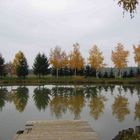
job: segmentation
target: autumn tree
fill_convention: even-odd
[[[38,53],[34,61],[33,68],[33,70],[34,74],[39,76],[40,78],[41,74],[43,76],[48,74],[49,72],[49,64],[48,59],[45,54]]]
[[[4,76],[6,74],[5,67],[5,61],[1,54],[0,55],[0,77]]]
[[[5,66],[6,73],[10,76],[12,76],[14,74],[14,70],[12,62],[8,62],[10,63],[6,63]]]
[[[12,99],[14,103],[16,108],[19,112],[23,112],[28,102],[29,95],[28,92],[29,92],[28,88],[24,87],[19,87],[15,90],[13,90],[12,94],[11,92],[12,96]]]
[[[2,111],[3,107],[4,107],[7,100],[8,92],[9,91],[5,88],[1,87],[0,90],[0,111]]]
[[[139,0],[118,0],[118,5],[122,7],[123,7],[124,13],[125,11],[130,13],[131,18],[135,17],[134,16],[134,14],[136,10],[138,3],[139,5]]]
[[[125,97],[121,95],[119,95],[116,97],[115,98],[114,102],[112,106],[112,111],[114,112],[112,112],[115,117],[121,122],[124,120],[126,115],[130,114],[130,111],[128,107],[129,102],[128,104],[128,99]]]
[[[134,59],[136,64],[137,62],[139,69],[140,67],[140,43],[136,48],[135,44],[133,47],[134,51],[134,56],[135,54]]]
[[[118,44],[115,51],[112,51],[112,57],[111,58],[115,66],[115,69],[116,67],[119,71],[119,75],[121,78],[122,74],[122,69],[123,69],[127,67],[127,62],[129,61],[127,61],[129,53],[129,51],[124,50],[124,46],[120,43],[118,43]]]
[[[24,52],[19,51],[15,56],[13,64],[14,69],[15,73],[18,77],[22,77],[25,78],[28,74],[28,66],[27,61],[23,53]]]
[[[60,68],[66,67],[68,63],[68,59],[67,55],[65,51],[62,51],[60,47],[55,47],[55,49],[53,50],[51,50],[50,55],[50,62],[55,69],[56,67],[57,74],[57,78],[58,76],[58,72]]]
[[[82,70],[80,69],[84,68],[84,59],[81,54],[80,49],[80,45],[77,43],[76,42],[73,46],[74,48],[72,52],[70,53],[69,58],[69,67],[75,71],[75,77],[77,73],[77,70]]]
[[[89,53],[89,57],[88,60],[90,65],[91,65],[92,68],[96,70],[96,76],[97,78],[98,73],[105,65],[104,61],[104,57],[103,57],[102,53],[96,45],[95,45],[90,49]]]
[[[107,100],[105,96],[101,95],[96,95],[92,97],[89,105],[90,109],[90,113],[92,117],[96,120],[98,120],[98,119],[101,115],[102,114],[103,114],[105,106],[105,101]]]

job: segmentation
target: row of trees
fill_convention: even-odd
[[[82,55],[80,51],[80,45],[77,43],[73,45],[73,50],[68,54],[59,47],[56,47],[50,51],[50,56],[48,59],[47,56],[43,53],[44,54],[38,53],[35,59],[33,65],[33,70],[34,74],[40,77],[45,75],[50,74],[50,70],[53,76],[54,75],[56,74],[57,78],[59,75],[73,75],[74,73],[75,77],[78,74],[87,76],[96,75],[97,78],[101,75],[100,71],[107,66],[104,61],[104,57],[103,54],[97,46],[95,44],[89,51],[88,64],[89,65],[85,66],[85,60]],[[6,73],[10,74],[11,75],[15,74],[19,77],[23,77],[25,78],[28,74],[28,67],[27,60],[23,53],[24,52],[19,51],[15,56],[14,61],[7,64],[5,64],[4,59],[1,54],[0,57],[0,75],[1,77],[6,75]],[[112,54],[111,59],[114,65],[118,70],[118,74],[121,78],[123,74],[124,74],[123,69],[128,67],[127,66],[129,53],[129,51],[125,50],[123,45],[120,43],[118,43],[116,48],[112,52]],[[140,44],[137,46],[133,46],[134,50],[134,59],[139,68],[140,66]],[[112,71],[111,70],[110,75],[114,75]],[[125,75],[127,75],[126,72]]]

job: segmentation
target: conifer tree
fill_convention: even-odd
[[[48,59],[45,54],[38,53],[36,57],[35,58],[33,66],[33,70],[34,74],[40,77],[42,75],[43,76],[49,74],[49,65],[50,65],[48,61]]]
[[[6,74],[5,67],[5,63],[4,65],[5,61],[1,54],[0,55],[0,77],[4,76]]]

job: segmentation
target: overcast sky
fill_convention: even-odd
[[[20,50],[24,52],[30,66],[31,68],[34,58],[38,52],[44,52],[48,57],[49,55],[50,49],[56,47],[54,46],[59,46],[67,52],[73,49],[72,45],[76,42],[80,43],[80,48],[82,55],[86,58],[88,57],[89,49],[95,44],[99,47],[103,54],[105,58],[105,62],[109,66],[113,66],[111,60],[111,52],[114,48],[119,42],[123,43],[126,49],[130,50],[129,62],[129,66],[135,66],[133,58],[133,51],[132,44],[138,45],[140,42],[140,6],[139,6],[135,15],[135,18],[131,19],[128,13],[125,14],[124,19],[122,14],[123,10],[117,4],[117,0],[11,0],[0,0],[0,52],[3,56],[7,62],[13,60],[16,52]]]

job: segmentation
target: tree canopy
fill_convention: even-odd
[[[92,68],[96,69],[96,71],[98,71],[105,66],[104,59],[104,58],[101,51],[99,49],[95,44],[90,50],[89,52],[89,56],[88,61],[89,59],[89,64],[90,64]]]
[[[74,47],[72,52],[70,53],[69,58],[69,64],[70,68],[75,70],[75,74],[76,76],[76,71],[82,69],[84,66],[84,62],[85,64],[84,59],[81,54],[80,49],[80,45],[77,43],[76,43],[72,46]]]
[[[18,77],[24,77],[25,78],[28,74],[28,66],[27,61],[23,53],[24,52],[18,51],[20,52],[16,53],[15,58],[13,64],[14,69],[15,73]]]
[[[132,19],[134,16],[134,14],[136,10],[138,3],[139,5],[139,0],[118,0],[118,5],[122,7],[123,7],[124,12],[129,12]]]
[[[39,76],[39,78],[42,74],[43,76],[49,74],[49,64],[50,66],[48,59],[45,54],[38,53],[36,57],[35,58],[33,65],[33,70],[34,74]]]

